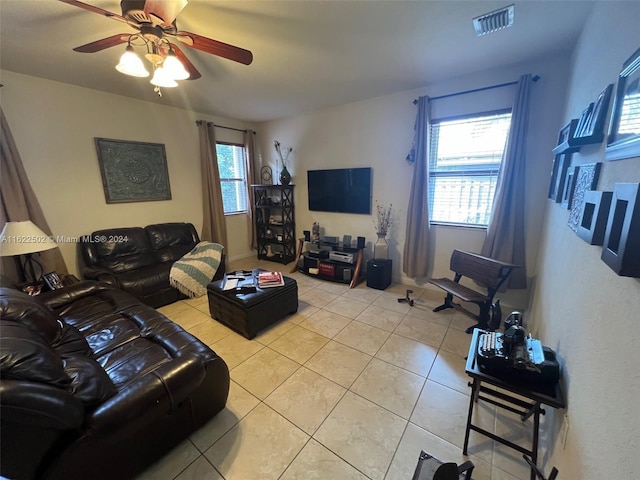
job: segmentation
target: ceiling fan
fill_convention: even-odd
[[[154,73],[151,83],[155,86],[154,90],[161,96],[160,87],[177,87],[177,80],[194,80],[201,77],[200,73],[177,45],[169,40],[175,40],[191,48],[247,65],[252,64],[253,56],[251,51],[186,31],[179,31],[176,24],[176,18],[187,4],[187,0],[124,0],[120,1],[122,16],[95,6],[75,0],[60,0],[61,2],[84,9],[127,24],[138,32],[117,34],[72,49],[82,53],[94,53],[115,46],[126,43],[126,50],[116,68],[120,72],[133,76],[146,77],[149,73],[135,53],[133,46],[144,46],[148,50],[144,57],[152,63]]]

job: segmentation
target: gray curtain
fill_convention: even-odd
[[[250,184],[256,184],[261,183],[258,178],[259,174],[259,169],[257,163],[255,143],[255,132],[247,129],[244,133],[244,145],[246,172],[248,195],[248,218],[249,224],[248,228],[249,234],[249,242],[251,249],[257,250],[257,242],[254,218],[254,191]]]
[[[519,265],[521,267],[513,270],[508,282],[508,288],[515,289],[526,288],[525,220],[524,216],[525,208],[525,178],[527,129],[528,125],[531,78],[530,73],[520,77],[518,82],[516,96],[512,111],[512,117],[510,130],[497,183],[491,218],[487,231],[487,235],[481,251],[482,255],[499,260]]]
[[[217,159],[214,123],[203,121],[198,121],[200,150],[203,199],[203,224],[201,236],[202,240],[221,244],[228,249],[226,224],[223,207],[221,185]]]
[[[417,99],[417,113],[414,128],[414,139],[412,148],[406,160],[414,164],[414,171],[408,206],[406,236],[403,257],[403,271],[410,277],[417,278],[427,276],[428,266],[429,235],[430,229],[429,217],[428,186],[429,179],[428,168],[428,151],[430,138],[430,110],[429,97],[424,96]]]
[[[0,215],[0,231],[8,221],[23,221],[30,220],[44,232],[48,235],[52,234],[36,196],[30,184],[9,126],[3,111],[0,106],[0,198],[1,202]],[[60,274],[69,273],[59,248],[55,248],[37,254],[45,272],[54,271]],[[15,259],[8,257],[3,257],[1,266],[3,274],[15,281],[24,281],[21,270],[15,263]]]

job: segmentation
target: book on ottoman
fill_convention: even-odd
[[[264,271],[258,273],[258,288],[268,288],[282,286],[284,285],[284,279],[281,273],[277,272]]]

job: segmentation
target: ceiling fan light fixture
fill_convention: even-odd
[[[188,79],[190,75],[183,65],[172,50],[171,50],[165,59],[162,66],[168,75],[175,80],[183,80]]]
[[[197,50],[246,65],[250,65],[254,59],[251,51],[190,32],[177,30],[176,18],[187,4],[188,0],[120,0],[122,15],[76,0],[59,0],[65,3],[129,25],[138,32],[128,35],[123,33],[112,35],[73,49],[81,53],[94,53],[127,42],[127,47],[116,68],[121,73],[137,77],[148,77],[150,73],[133,49],[132,41],[136,47],[145,45],[147,52],[145,57],[152,65],[153,74],[151,82],[154,86],[153,90],[161,96],[160,87],[173,88],[178,86],[176,80],[188,79],[193,80],[200,78],[201,74],[177,45],[171,43],[168,38],[172,38],[184,45]]]
[[[156,68],[153,76],[150,82],[153,86],[168,88],[173,88],[178,86],[178,84],[169,74],[163,67]]]
[[[127,75],[138,77],[147,77],[150,75],[139,56],[135,52],[132,46],[128,45],[118,64],[115,68],[120,72]]]

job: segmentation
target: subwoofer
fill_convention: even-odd
[[[367,260],[367,267],[366,278],[368,287],[383,290],[390,286],[392,277],[392,260],[388,259],[384,260],[376,259]]]

